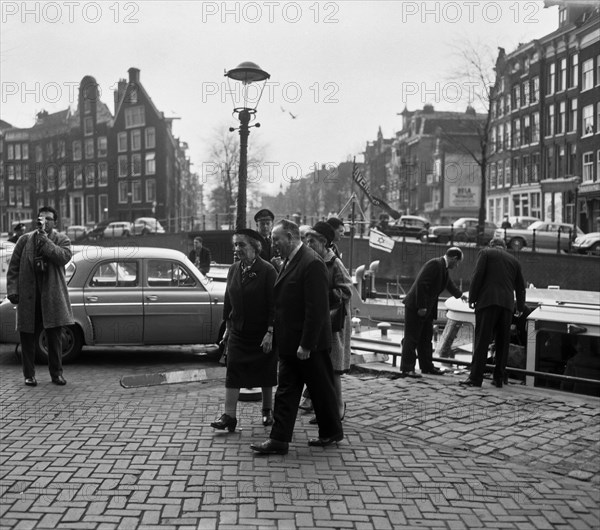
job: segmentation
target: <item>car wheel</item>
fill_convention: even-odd
[[[589,252],[594,255],[600,255],[600,242],[595,242],[591,247]]]
[[[128,237],[130,236],[130,232],[128,231],[124,231],[122,235],[124,237]]]
[[[63,362],[68,362],[74,360],[81,352],[83,345],[83,334],[80,328],[76,325],[62,327],[62,358]],[[38,336],[36,341],[37,349],[36,353],[40,361],[47,362],[48,360],[48,350],[46,333],[44,329]]]
[[[517,238],[510,240],[509,245],[508,245],[510,249],[517,251],[521,250],[525,245],[525,243],[522,239],[518,238]]]
[[[150,231],[146,228],[144,228],[141,233],[141,235],[145,236],[146,235],[150,234]]]
[[[467,242],[468,240],[466,233],[462,232],[455,234],[454,239],[455,242]]]

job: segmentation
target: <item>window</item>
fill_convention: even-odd
[[[588,152],[583,154],[582,161],[582,177],[584,182],[589,182],[593,181],[593,152]]]
[[[66,189],[67,185],[67,169],[66,165],[61,165],[59,173],[58,187],[60,191]]]
[[[548,76],[547,77],[546,94],[549,95],[554,93],[554,91],[556,80],[556,64],[552,62],[549,66]]]
[[[504,98],[504,110],[505,114],[508,114],[511,110],[511,96],[508,94],[506,94]]]
[[[141,175],[142,167],[142,165],[141,154],[137,153],[132,155],[132,159],[131,172],[132,175],[137,176]]]
[[[568,131],[575,132],[577,128],[577,110],[578,104],[577,99],[572,99],[570,102],[570,108],[568,124]]]
[[[582,128],[583,136],[589,135],[594,133],[594,126],[593,119],[594,121],[593,110],[593,105],[589,105],[583,108],[582,119]]]
[[[531,167],[530,182],[539,182],[540,178],[540,157],[539,153],[537,153],[532,155],[532,162]]]
[[[530,117],[529,115],[525,115],[522,119],[522,121],[523,143],[527,145],[531,143],[531,136]]]
[[[138,101],[138,91],[137,86],[133,85],[134,84],[129,84],[126,90],[126,101],[131,104],[136,104]]]
[[[87,136],[92,135],[94,131],[93,118],[91,117],[85,117],[83,121],[84,129],[84,135]]]
[[[513,110],[517,109],[519,105],[520,96],[519,91],[519,85],[517,84],[512,87],[511,98],[511,106]]]
[[[597,177],[596,180],[600,180],[600,150],[598,150],[597,153],[597,164],[596,173]]]
[[[131,150],[136,150],[136,151],[141,149],[141,133],[140,129],[136,129],[131,131],[130,135],[131,145]]]
[[[145,124],[145,110],[143,106],[134,106],[136,107],[125,108],[125,126],[127,129],[135,127],[144,126]]]
[[[556,132],[559,134],[566,132],[566,101],[561,101],[558,106],[558,119],[556,124],[557,128]]]
[[[6,168],[7,168],[7,172],[8,180],[14,180],[15,178],[15,167],[12,165],[7,165]]]
[[[96,199],[95,195],[86,195],[86,206],[85,215],[86,223],[91,224],[95,222],[96,216],[95,207],[96,203],[95,199]]]
[[[43,153],[41,145],[36,145],[35,150],[35,158],[36,162],[42,162],[43,160]]]
[[[547,108],[547,112],[546,129],[545,136],[552,136],[554,133],[555,128],[554,115],[554,105],[550,104]]]
[[[148,274],[148,285],[151,287],[180,287],[182,288],[195,286],[196,282],[192,274],[179,263],[173,261],[163,260],[148,260],[147,266]]]
[[[52,164],[47,167],[46,169],[47,191],[55,191],[57,186],[57,170],[56,166]]]
[[[7,156],[8,160],[13,160],[14,158],[14,144],[8,144],[7,149]]]
[[[153,127],[147,127],[145,130],[145,147],[146,149],[150,149],[155,148],[156,144],[155,132],[155,128]]]
[[[530,157],[526,155],[523,157],[522,176],[523,180],[522,181],[523,184],[526,184],[530,182],[530,174],[531,170],[530,163]]]
[[[66,142],[63,140],[59,140],[57,145],[58,155],[59,158],[65,158],[66,156]]]
[[[593,77],[594,73],[593,68],[593,59],[589,59],[583,63],[582,68],[582,91],[590,89],[593,87]]]
[[[23,190],[23,203],[25,207],[29,207],[31,204],[31,196],[29,187],[25,187]]]
[[[512,145],[513,147],[517,147],[521,145],[520,126],[520,121],[518,118],[514,120],[512,125],[513,129],[512,134]]]
[[[101,186],[107,186],[108,182],[108,166],[106,162],[100,162],[98,165],[98,185]]]
[[[565,7],[559,7],[559,26],[561,26],[565,24],[567,20],[567,8]]]
[[[154,175],[156,171],[155,170],[155,154],[156,153],[152,152],[150,153],[146,153],[145,158],[145,174],[148,175]]]
[[[73,160],[81,160],[82,158],[82,149],[81,142],[79,141],[72,141]]]
[[[99,219],[100,221],[107,220],[108,218],[108,195],[106,194],[102,194],[98,196],[99,214]]]
[[[524,81],[521,86],[521,102],[520,106],[523,107],[527,106],[529,103],[529,83],[528,81]]]
[[[571,64],[569,80],[569,87],[573,87],[577,86],[578,82],[578,54],[573,54],[571,57]]]
[[[126,204],[128,201],[128,194],[129,186],[128,182],[119,182],[118,189],[118,202],[121,204]]]
[[[54,153],[53,143],[51,141],[46,144],[46,154],[48,159],[50,159],[53,157]]]
[[[540,126],[539,113],[536,112],[531,115],[531,143],[538,143],[540,134]]]
[[[119,132],[117,136],[118,148],[118,152],[122,152],[127,151],[127,132]]]
[[[28,144],[27,145],[26,143],[22,145],[22,158],[23,160],[27,160],[29,159]],[[64,143],[63,141],[63,145],[64,147]],[[65,155],[60,155],[63,156]]]
[[[502,188],[504,185],[504,165],[502,161],[499,161],[497,167],[497,188]]]
[[[496,164],[491,164],[490,167],[490,189],[495,189],[497,186],[497,181]]]
[[[127,177],[128,175],[128,159],[126,155],[119,155],[118,158],[118,176],[121,177]]]
[[[138,179],[137,181],[132,181],[131,183],[132,195],[132,202],[134,203],[138,203],[142,202],[142,194],[141,196],[142,188],[141,183]]]
[[[560,69],[558,79],[558,91],[566,90],[567,70],[567,60],[568,59],[564,58],[560,60],[559,67]]]
[[[83,169],[81,165],[77,164],[74,169],[74,188],[82,188],[83,184]]]
[[[107,137],[103,136],[97,138],[97,156],[100,157],[106,157],[107,155]]]
[[[514,159],[513,157],[512,176],[512,181],[515,185],[519,185],[520,183],[520,163],[519,158],[515,157]]]
[[[498,126],[497,145],[497,149],[498,151],[502,151],[505,146],[504,145],[504,124],[502,123]]]
[[[111,288],[129,288],[138,286],[138,265],[136,261],[111,261],[100,263],[97,267],[90,279],[89,287],[98,288],[108,287]]]
[[[85,158],[87,159],[94,158],[94,138],[90,138],[85,140],[84,144],[85,148]]]
[[[530,99],[530,103],[534,103],[538,101],[539,99],[539,77],[537,76],[533,78],[532,78],[531,82]]]
[[[146,201],[148,202],[152,202],[156,201],[156,181],[153,179],[147,179],[145,185],[146,183]]]
[[[87,164],[85,167],[85,183],[86,187],[93,187],[95,182],[95,165],[93,164]]]
[[[567,170],[568,174],[578,174],[576,163],[577,163],[577,149],[575,144],[568,145],[568,150],[569,154],[567,164],[568,162],[568,166]]]
[[[510,159],[506,159],[504,163],[505,168],[504,171],[504,183],[505,187],[510,187],[511,183],[511,161]]]

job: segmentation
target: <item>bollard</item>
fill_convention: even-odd
[[[387,338],[388,334],[388,330],[391,328],[391,324],[387,322],[382,322],[377,325],[377,326],[380,330],[382,339],[383,337]]]
[[[361,319],[357,317],[353,317],[351,320],[353,333],[360,333],[361,331]]]

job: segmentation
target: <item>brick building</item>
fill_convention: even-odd
[[[119,80],[114,95],[114,117],[99,96],[98,84],[92,76],[85,76],[80,83],[76,109],[72,112],[70,108],[55,113],[39,112],[34,126],[24,129],[11,127],[4,122],[0,132],[0,153],[2,160],[0,179],[0,230],[9,232],[16,221],[33,218],[38,208],[43,205],[53,206],[60,214],[63,229],[69,225],[86,225],[90,227],[103,220],[133,220],[141,216],[156,217],[170,230],[190,229],[199,206],[201,190],[197,178],[191,171],[186,145],[172,134],[172,121],[156,108],[140,81],[140,71],[130,67],[128,80]]]

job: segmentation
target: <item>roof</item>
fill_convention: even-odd
[[[106,247],[90,245],[85,249],[72,258],[76,261],[81,261],[107,259],[124,260],[131,259],[158,258],[172,259],[176,258],[182,260],[186,258],[185,254],[177,250],[164,248],[131,246],[125,247]]]

